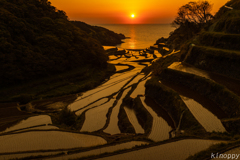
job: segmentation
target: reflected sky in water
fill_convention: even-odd
[[[135,49],[136,45],[136,38],[135,27],[136,26],[132,25],[130,27],[130,36],[131,38],[129,40],[129,48],[134,49]]]
[[[170,32],[172,32],[175,28],[172,27],[171,24],[106,24],[104,25],[98,25],[104,27],[113,31],[117,33],[121,33],[125,35],[126,37],[130,37],[130,39],[125,39],[124,41],[125,43],[120,44],[122,45],[118,45],[118,47],[126,49],[144,49],[149,47],[153,45],[156,41],[158,39],[162,37],[168,38]]]

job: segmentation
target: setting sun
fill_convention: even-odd
[[[155,24],[170,23],[174,20],[178,10],[181,6],[189,2],[191,0],[171,0],[167,1],[151,0],[148,1],[144,0],[123,0],[119,1],[107,0],[102,1],[96,0],[81,1],[77,0],[68,0],[70,1],[62,0],[49,0],[57,9],[65,11],[70,20],[77,20],[85,22],[91,24],[127,24],[131,23],[140,24]],[[218,10],[227,0],[208,0],[214,4],[212,13],[215,14]]]
[[[0,0],[0,133],[0,159],[70,159],[83,159],[122,160],[159,160],[236,159],[240,159],[240,35],[240,0],[61,0]]]

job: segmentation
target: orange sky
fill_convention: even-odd
[[[64,10],[67,14],[70,20],[77,20],[85,22],[91,24],[152,24],[171,23],[174,19],[177,14],[178,8],[192,0],[117,0],[119,1],[113,0],[49,0],[57,9]],[[213,8],[212,13],[215,14],[221,6],[225,4],[229,0],[209,0],[209,2],[213,4]],[[131,14],[135,14],[135,18],[131,18]]]

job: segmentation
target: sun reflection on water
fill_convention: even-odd
[[[129,41],[129,46],[130,48],[128,49],[137,49],[135,48],[136,46],[136,39],[135,26],[133,25],[131,25],[130,33],[130,37],[131,37]]]

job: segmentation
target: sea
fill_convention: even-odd
[[[166,38],[169,37],[170,32],[174,31],[177,28],[173,28],[171,24],[102,24],[100,25],[96,25],[106,28],[115,32],[124,34],[128,38],[123,41],[125,42],[117,46],[117,47],[125,49],[144,49],[154,45],[157,40],[162,37]]]

